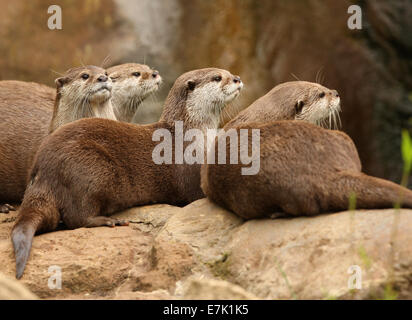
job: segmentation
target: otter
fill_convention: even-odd
[[[36,152],[44,137],[66,123],[85,117],[98,116],[105,116],[114,119],[114,112],[110,101],[111,93],[111,82],[104,69],[92,66],[69,69],[62,77],[56,79],[56,89],[34,83],[28,83],[17,81],[0,81],[0,95],[2,99],[0,105],[0,117],[1,121],[0,152],[1,157],[0,168],[0,202],[18,202],[22,199],[27,182],[28,174]],[[5,213],[15,208],[5,203],[0,209]]]
[[[188,72],[182,75],[176,80],[167,97],[162,115],[158,123],[146,125],[138,125],[102,119],[83,119],[64,126],[44,140],[38,151],[21,207],[19,216],[13,228],[11,235],[16,259],[16,278],[22,276],[35,233],[54,231],[60,220],[70,229],[89,227],[124,225],[126,222],[109,217],[113,213],[130,207],[155,203],[163,203],[175,205],[183,205],[203,197],[203,193],[200,187],[200,165],[185,164],[155,164],[152,154],[158,143],[154,138],[159,129],[170,133],[172,142],[177,135],[175,127],[179,121],[185,131],[196,128],[200,130],[217,129],[221,112],[225,105],[237,97],[243,85],[239,77],[221,69],[207,68]]]
[[[260,171],[255,175],[242,175],[240,165],[228,164],[203,164],[201,171],[201,183],[202,189],[209,199],[245,219],[269,217],[273,214],[291,216],[313,215],[348,210],[349,199],[353,193],[356,197],[356,206],[360,209],[392,208],[400,199],[404,207],[412,208],[412,191],[392,182],[367,175],[361,172],[361,163],[355,145],[348,135],[336,130],[330,130],[302,121],[291,120],[266,123],[254,123],[237,125],[233,130],[248,129],[260,129]]]
[[[152,69],[146,65],[131,63],[126,63],[109,68],[107,71],[110,77],[113,81],[113,86],[112,101],[117,120],[127,122],[132,122],[139,106],[148,96],[158,90],[161,83],[162,79],[158,71]]]
[[[93,66],[87,66],[69,69],[64,76],[55,80],[57,90],[52,119],[49,128],[49,133],[53,132],[58,128],[66,124],[82,118],[96,117],[116,120],[111,100],[112,82],[108,75],[107,71],[99,67]]]
[[[258,99],[228,122],[223,127],[227,129],[241,124],[255,122],[266,122],[282,120],[301,120],[329,128],[337,127],[340,121],[339,114],[341,110],[340,105],[340,98],[338,92],[327,88],[319,84],[305,81],[293,81],[280,84],[276,86],[266,94]]]
[[[55,89],[40,84],[17,81],[0,81],[0,191],[0,213],[7,213],[16,209],[12,205],[2,203],[8,202],[12,203],[17,202],[23,197],[29,168],[35,153],[42,139],[47,135],[53,112],[53,106],[55,98]]]
[[[113,73],[120,72],[122,81],[110,84],[110,79],[100,82],[96,80],[100,76],[107,77],[104,69],[96,67],[83,67],[71,69],[63,76],[56,80],[57,90],[44,85],[19,81],[0,81],[0,128],[1,132],[0,141],[0,203],[16,203],[21,201],[26,187],[29,171],[35,154],[44,138],[63,124],[87,117],[101,117],[115,119],[116,112],[121,112],[121,107],[112,105],[109,101],[103,101],[110,94],[104,87],[112,87],[112,94],[119,98],[119,92],[124,92],[122,85],[124,82],[133,94],[127,93],[127,97],[132,101],[142,101],[147,95],[148,88],[157,88],[159,84],[153,83],[153,70],[151,79],[132,80],[136,77],[135,72],[148,71],[148,67],[140,64],[127,63],[127,64],[111,67]],[[91,94],[93,81],[103,84],[102,91]],[[2,204],[0,208],[0,213],[7,213],[15,208],[7,204]],[[136,87],[141,89],[133,90],[129,87],[132,82]],[[122,100],[127,108],[131,105],[126,100]],[[157,75],[155,82],[162,78]],[[81,78],[84,72],[84,78],[88,75],[88,79]],[[127,69],[128,76],[131,80],[127,81]],[[102,107],[96,107],[100,104],[100,100]],[[81,90],[85,90],[83,95]]]

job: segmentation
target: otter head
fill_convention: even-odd
[[[292,119],[299,120],[303,120],[315,124],[331,128],[333,126],[337,127],[340,120],[339,116],[340,108],[340,98],[338,92],[335,90],[331,90],[319,84],[315,83],[300,81],[293,82],[289,82],[279,86],[290,93],[284,97],[289,99],[290,104],[289,108],[293,114]]]
[[[84,66],[70,69],[61,77],[55,80],[57,91],[53,116],[49,131],[52,132],[62,125],[82,118],[93,117],[98,117],[116,120],[112,105],[110,100],[112,88],[112,82],[105,70],[96,66]]]
[[[176,81],[169,93],[161,119],[170,122],[178,120],[184,121],[186,126],[190,127],[207,128],[217,128],[219,124],[221,113],[225,105],[229,103],[239,96],[243,84],[239,76],[236,76],[225,70],[214,68],[207,68],[188,72],[180,76]]]
[[[119,120],[130,122],[135,114],[140,103],[144,100],[151,94],[155,92],[159,89],[162,79],[158,71],[152,69],[146,65],[131,63],[126,63],[109,68],[108,73],[113,82],[113,97],[112,99],[116,114]]]
[[[77,102],[82,103],[86,102],[92,104],[97,104],[105,102],[111,98],[112,82],[105,70],[99,67],[93,66],[86,66],[82,67],[73,68],[67,71],[64,76],[55,80],[58,95],[62,98],[73,101],[73,103]]]

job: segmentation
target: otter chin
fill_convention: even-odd
[[[112,100],[115,107],[115,113],[118,120],[126,122],[132,122],[133,118],[142,102],[149,96],[158,90],[162,82],[162,78],[157,70],[155,70],[145,65],[134,63],[127,63],[121,65],[115,66],[108,69],[108,73],[113,82],[113,87],[114,87]]]
[[[114,87],[111,79],[104,69],[94,66],[83,66],[70,69],[55,81],[56,89],[41,84],[19,81],[0,81],[0,120],[3,124],[0,139],[0,155],[2,159],[0,163],[0,213],[8,213],[13,207],[3,203],[17,203],[21,201],[27,184],[28,176],[35,155],[42,141],[49,133],[54,131],[61,126],[79,119],[89,117],[99,117],[115,119],[115,112],[128,113],[130,106],[134,106],[136,101],[140,103],[147,97],[148,93],[157,90],[161,77],[154,71],[150,72],[150,80],[144,81],[138,80],[137,83],[142,83],[144,88],[148,82],[148,89],[142,90],[131,90],[138,85],[128,88],[127,82],[118,81]],[[151,70],[148,66],[136,64],[126,64],[109,68],[116,76],[116,71],[129,70],[132,65],[138,68],[133,71]],[[130,79],[139,79],[128,71],[124,77]],[[114,95],[122,104],[112,106]],[[144,73],[143,78],[149,78]]]
[[[200,165],[187,163],[155,164],[153,157],[153,152],[160,142],[153,137],[160,131],[169,133],[173,142],[176,122],[182,123],[184,132],[195,128],[202,131],[219,128],[220,112],[224,106],[235,98],[243,85],[238,77],[225,70],[213,68],[206,68],[188,72],[180,76],[175,82],[168,95],[160,121],[149,125],[137,125],[103,119],[83,119],[64,126],[46,138],[38,151],[16,223],[13,228],[12,237],[16,260],[16,278],[22,276],[30,252],[33,236],[38,232],[47,232],[55,230],[60,220],[69,228],[123,225],[127,222],[108,217],[114,213],[130,207],[148,204],[161,203],[176,205],[184,205],[205,196],[200,187]]]
[[[341,109],[338,91],[329,89],[319,84],[305,81],[293,81],[280,84],[276,86],[265,95],[258,99],[237,115],[224,126],[227,129],[242,124],[254,122],[264,122],[284,120],[299,120],[329,128],[338,128],[340,125],[340,114]]]
[[[81,118],[94,117],[106,118],[116,120],[116,118],[112,104],[110,100],[112,89],[112,81],[108,76],[107,71],[99,67],[93,66],[76,67],[68,70],[64,76],[55,80],[57,91],[54,111],[50,126],[50,133],[54,131],[61,126],[65,124]]]
[[[106,83],[108,84],[98,84],[97,87],[91,95],[89,99],[88,100],[92,103],[101,103],[107,101],[111,98],[112,94],[112,87],[111,83]]]

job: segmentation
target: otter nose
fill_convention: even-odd
[[[106,82],[108,79],[108,77],[104,75],[102,75],[98,77],[97,80],[99,82]]]
[[[152,77],[155,78],[159,75],[159,72],[158,71],[154,71],[152,74]]]
[[[339,97],[339,93],[335,90],[333,90],[333,95],[338,98]]]
[[[240,83],[241,81],[241,80],[239,76],[235,76],[233,80],[234,83]]]

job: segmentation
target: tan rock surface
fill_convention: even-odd
[[[348,212],[290,219],[268,219],[244,221],[233,214],[217,206],[206,199],[201,199],[183,208],[159,205],[130,209],[118,214],[122,218],[131,219],[132,223],[127,227],[63,230],[36,236],[33,243],[33,250],[21,283],[42,299],[203,299],[209,298],[224,299],[247,299],[251,298],[272,299],[383,298],[389,296],[384,290],[393,267],[393,286],[397,298],[411,298],[412,286],[412,210],[397,211],[400,218],[393,249],[391,244],[395,210],[376,210]],[[9,234],[17,213],[0,216],[0,270],[8,277],[14,277],[15,267]],[[362,290],[349,291],[348,284],[351,275],[347,269],[355,265],[359,266],[362,274]],[[62,273],[62,289],[49,289],[48,282],[53,273],[49,273],[49,266],[60,266]],[[394,264],[390,261],[392,252]]]
[[[31,292],[22,284],[16,280],[8,277],[0,273],[0,300],[34,300],[38,298]]]
[[[191,279],[188,283],[184,295],[184,299],[193,300],[254,300],[259,298],[249,293],[239,286],[224,280],[206,279]]]
[[[345,212],[308,218],[248,221],[235,231],[227,247],[228,257],[221,267],[226,278],[259,296],[274,299],[321,299],[341,296],[348,293],[349,267],[357,264],[362,270],[362,288],[361,292],[363,296],[374,297],[379,287],[387,283],[390,270],[391,236],[395,210],[371,210],[369,211]],[[395,286],[400,290],[400,297],[407,297],[412,288],[411,278],[412,274],[412,210],[402,210],[394,248]]]

